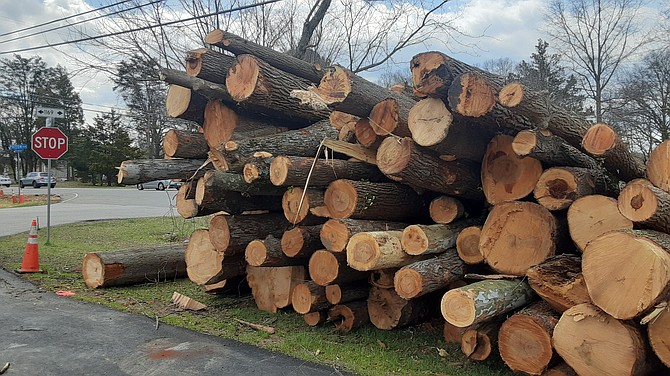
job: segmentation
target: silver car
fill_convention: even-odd
[[[39,188],[40,187],[49,185],[48,180],[48,172],[29,172],[27,175],[19,180],[19,186],[22,188],[26,186],[31,186],[35,188]],[[54,188],[56,185],[56,177],[51,175],[51,188]]]
[[[11,180],[8,176],[4,175],[0,175],[0,186],[2,186],[9,187],[11,184]]]
[[[153,181],[137,184],[137,189],[140,190],[149,189],[164,190],[167,188],[179,188],[182,184],[179,182],[175,182],[171,180],[157,180]]]

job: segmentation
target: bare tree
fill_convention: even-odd
[[[510,78],[515,74],[518,63],[507,57],[502,58],[490,59],[483,62],[480,66],[484,70],[496,74],[502,77]]]
[[[546,17],[548,33],[552,36],[565,57],[572,65],[573,70],[578,77],[583,90],[594,103],[596,121],[602,122],[607,98],[607,91],[620,67],[632,56],[638,52],[649,40],[640,27],[639,17],[643,0],[551,0]]]

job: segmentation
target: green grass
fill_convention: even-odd
[[[39,231],[39,244],[40,264],[45,273],[23,275],[27,279],[52,291],[67,290],[75,292],[75,299],[102,304],[114,309],[146,315],[162,322],[232,339],[288,354],[306,360],[334,366],[363,375],[448,375],[457,376],[512,375],[496,354],[492,360],[481,363],[470,362],[461,353],[457,346],[445,344],[442,338],[441,319],[415,326],[387,331],[379,330],[369,325],[345,335],[336,334],[331,325],[308,327],[300,316],[289,308],[274,314],[258,310],[250,294],[209,295],[187,279],[168,282],[143,284],[134,286],[92,290],[85,286],[80,271],[83,255],[88,252],[97,252],[179,242],[185,240],[194,229],[207,227],[205,219],[187,220],[164,217],[159,218],[91,222],[51,227],[51,245],[44,245],[45,229]],[[0,264],[10,271],[20,267],[26,242],[26,234],[0,238]],[[208,309],[202,312],[180,311],[169,301],[175,290],[207,305]],[[273,335],[252,330],[236,323],[235,318],[274,327],[277,332]],[[438,349],[444,349],[449,354],[443,357],[438,354]]]

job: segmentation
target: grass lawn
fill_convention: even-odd
[[[85,286],[80,272],[83,255],[87,252],[98,252],[180,242],[186,239],[195,228],[207,227],[206,219],[188,220],[164,217],[158,218],[92,222],[51,227],[51,245],[44,245],[46,228],[39,231],[40,264],[45,273],[23,275],[27,279],[51,291],[68,290],[75,292],[74,299],[102,304],[115,309],[146,315],[162,322],[241,341],[295,356],[302,359],[335,366],[362,375],[443,375],[462,376],[489,375],[513,375],[496,354],[492,360],[481,363],[468,361],[462,354],[458,346],[445,344],[442,338],[442,318],[437,318],[429,323],[388,331],[379,330],[369,325],[345,335],[336,335],[331,324],[312,328],[305,324],[301,316],[289,308],[273,314],[258,310],[250,294],[233,292],[221,295],[209,295],[187,279],[125,287],[92,290]],[[0,238],[0,265],[11,271],[20,267],[27,238],[25,234]],[[208,305],[207,311],[193,312],[179,310],[169,302],[174,290]],[[273,335],[255,331],[237,323],[235,318],[274,327],[277,332]]]

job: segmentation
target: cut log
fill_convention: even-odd
[[[245,259],[249,265],[259,267],[276,267],[285,266],[304,265],[308,262],[306,258],[294,258],[288,257],[282,252],[281,247],[280,240],[269,234],[264,240],[257,239],[252,241],[247,245],[245,252]]]
[[[533,191],[542,172],[542,167],[539,161],[531,157],[519,158],[512,149],[513,136],[500,135],[493,138],[490,142],[483,160],[481,170],[481,182],[484,193],[488,202],[495,205],[503,202],[517,200],[525,197]]]
[[[553,211],[566,209],[577,199],[588,195],[599,194],[612,196],[618,195],[618,186],[610,184],[609,178],[599,169],[588,169],[576,167],[554,167],[546,170],[541,175],[533,192],[535,199],[543,206],[548,209]]]
[[[442,298],[441,305],[441,311],[445,320],[458,327],[464,327],[483,322],[494,317],[502,315],[527,304],[533,299],[534,293],[527,283],[519,280],[484,280],[462,287],[447,291]]]
[[[327,309],[323,309],[325,310],[313,312],[309,312],[303,315],[303,318],[306,324],[313,327],[328,322],[328,313]]]
[[[203,133],[209,147],[213,149],[218,147],[231,139],[236,128],[237,128],[239,121],[237,113],[232,109],[218,100],[210,100],[205,108],[204,113]]]
[[[643,375],[648,373],[646,347],[639,329],[629,323],[614,319],[590,304],[580,304],[564,312],[554,329],[553,336],[553,345],[559,355],[581,376],[624,375]]]
[[[408,119],[411,108],[417,103],[412,100],[404,100],[400,101],[395,98],[387,98],[375,104],[369,116],[369,120],[373,130],[376,134],[384,137],[389,135],[393,135],[397,137],[410,137],[411,133],[408,124]]]
[[[375,327],[382,330],[390,330],[401,327],[416,324],[425,320],[435,311],[434,301],[428,296],[410,300],[406,300],[397,295],[393,288],[387,289],[373,286],[370,291],[368,299],[368,309],[370,320]]]
[[[500,273],[521,276],[525,275],[526,270],[552,256],[560,249],[559,243],[563,234],[555,217],[545,208],[540,205],[529,202],[506,202],[495,206],[488,216],[481,233],[479,248],[487,264],[494,270]]]
[[[481,220],[476,219],[468,219],[450,224],[418,225],[410,225],[403,230],[401,242],[404,251],[410,255],[421,255],[442,253],[454,247],[455,247],[458,235],[462,229],[472,225],[481,224]]]
[[[317,88],[310,90],[318,97],[318,101],[326,105],[331,109],[362,117],[368,117],[376,104],[387,99],[393,99],[398,101],[400,107],[410,109],[415,102],[407,96],[393,92],[357,76],[350,71],[338,65],[336,66],[328,67]]]
[[[447,96],[449,105],[452,111],[461,115],[471,117],[480,117],[490,112],[496,103],[495,90],[489,81],[479,73],[469,72],[455,76],[449,88]]]
[[[628,219],[644,227],[668,233],[670,233],[670,193],[656,187],[647,180],[637,179],[628,183],[621,193],[618,198],[618,208],[622,215]]]
[[[346,218],[363,219],[383,219],[391,221],[403,221],[425,217],[427,209],[424,201],[411,187],[396,183],[375,183],[340,179],[331,183],[325,192],[324,201],[332,218],[342,219]]]
[[[267,267],[259,267],[247,266],[247,281],[252,290],[252,294],[258,308],[267,312],[276,313],[278,309],[285,308],[291,305],[293,292],[299,286],[300,282],[305,280],[305,268],[301,266]]]
[[[309,274],[313,281],[317,284],[324,286],[331,284],[335,284],[346,283],[356,281],[367,280],[368,273],[356,270],[346,264],[346,254],[342,253],[334,253],[324,250],[320,250],[313,253],[309,260]]]
[[[159,78],[163,81],[174,86],[186,88],[208,99],[218,99],[234,105],[234,103],[225,85],[215,83],[195,77],[189,76],[186,72],[165,68],[160,69]],[[186,104],[181,104],[190,101],[190,94],[181,89],[173,89],[171,92],[169,89],[166,99],[166,107],[170,106],[177,115]],[[203,110],[206,103],[206,99],[203,104]],[[186,94],[187,98],[182,97]]]
[[[82,276],[86,285],[90,288],[100,288],[147,283],[154,283],[164,281],[172,281],[178,278],[186,277],[186,265],[184,259],[184,245],[171,245],[167,246],[103,252],[92,252],[84,254],[82,269]]]
[[[582,152],[559,137],[546,130],[537,130],[525,130],[518,133],[514,138],[512,145],[512,150],[520,157],[530,156],[550,166],[562,166],[579,167],[591,169],[603,169],[603,167],[593,158]]]
[[[326,249],[332,252],[340,252],[344,251],[349,240],[353,235],[360,232],[377,231],[402,230],[408,225],[404,223],[383,221],[384,220],[366,220],[344,219],[331,219],[322,225],[320,233],[320,238],[321,242]]]
[[[471,72],[486,74],[484,71],[453,59],[443,53],[433,51],[417,54],[411,59],[410,66],[412,74],[413,88],[414,94],[421,97],[446,98],[450,87],[456,77],[462,73]],[[489,74],[487,77],[493,76]]]
[[[249,54],[256,56],[277,68],[308,80],[314,83],[319,83],[323,75],[322,69],[319,65],[310,63],[287,54],[275,51],[271,48],[265,47],[230,33],[216,28],[205,36],[204,42],[210,45],[216,46],[233,53],[236,55]]]
[[[360,117],[343,112],[337,111],[332,111],[329,117],[330,122],[332,126],[341,131],[344,128],[353,128]]]
[[[278,156],[272,160],[270,168],[270,179],[273,184],[277,186],[295,186],[302,187],[308,182],[309,187],[326,187],[333,181],[338,179],[365,180],[372,182],[382,182],[388,180],[379,170],[376,166],[364,163],[333,159],[315,159],[311,157]]]
[[[270,164],[274,158],[258,158],[258,160],[253,162],[249,162],[245,164],[242,173],[244,179],[246,183],[252,184],[256,182],[270,181]]]
[[[224,280],[219,282],[211,284],[203,285],[202,287],[204,292],[208,293],[209,294],[215,294],[224,293],[229,290],[231,290],[231,286],[228,284],[228,280]]]
[[[369,281],[371,285],[379,288],[388,289],[394,289],[394,277],[399,268],[391,268],[385,269],[375,270],[371,271]]]
[[[588,244],[582,256],[582,271],[590,297],[595,305],[613,317],[622,320],[632,319],[645,313],[660,303],[670,298],[670,273],[667,268],[670,263],[670,235],[650,230],[619,230],[604,234]]]
[[[465,264],[460,260],[456,251],[452,250],[436,257],[406,265],[397,271],[394,278],[394,287],[397,294],[404,299],[413,299],[431,292],[446,288],[453,282],[462,278],[465,273]]]
[[[402,248],[401,243],[402,231],[376,231],[374,232],[363,232],[353,235],[350,239],[346,248],[347,262],[352,268],[362,271],[376,270],[390,268],[398,268],[431,257],[424,255],[415,256],[407,254]]]
[[[670,337],[670,311],[667,306],[647,325],[649,342],[654,352],[666,367],[670,367],[670,341],[668,340]]]
[[[570,254],[563,254],[551,257],[539,264],[527,270],[526,274],[530,286],[542,299],[552,306],[552,308],[559,312],[563,312],[576,305],[584,303],[591,303],[591,299],[588,293],[581,270],[581,259],[579,256]]]
[[[228,255],[243,254],[248,244],[252,241],[258,239],[263,239],[269,235],[277,237],[281,236],[284,230],[290,226],[289,224],[280,213],[270,213],[266,214],[246,215],[235,215],[217,214],[211,217],[209,223],[209,234],[210,240],[219,253]]]
[[[460,231],[456,240],[456,249],[459,256],[466,264],[475,265],[483,263],[484,259],[479,247],[481,232],[481,226],[469,226]]]
[[[199,229],[194,231],[190,236],[188,245],[185,254],[185,258],[188,276],[191,281],[199,285],[213,284],[226,279],[242,275],[246,272],[246,263],[242,257],[228,257],[224,259],[224,255],[218,252],[210,242],[208,230]]]
[[[265,182],[259,181],[249,184],[244,181],[244,177],[241,174],[218,170],[210,170],[203,175],[198,181],[196,189],[196,200],[199,204],[226,191],[239,192],[245,196],[277,196],[278,201],[280,196],[284,194],[284,189],[274,186],[267,181]]]
[[[312,281],[309,281],[299,284],[293,289],[292,298],[291,298],[293,309],[300,314],[306,314],[311,312],[315,312],[330,308],[331,304],[327,301],[325,293],[325,287],[317,284]]]
[[[207,98],[195,92],[188,88],[173,84],[169,86],[166,98],[166,111],[168,115],[173,118],[178,118],[195,122],[200,125],[202,125],[204,120],[204,109],[207,102]]]
[[[384,140],[377,151],[377,165],[382,172],[391,179],[417,187],[458,197],[477,200],[481,198],[480,183],[477,166],[461,161],[444,161],[435,151],[416,145],[412,139],[408,137],[399,140],[389,137]]]
[[[359,282],[353,282],[345,285],[335,284],[331,284],[325,287],[326,298],[332,305],[342,304],[363,299],[367,299],[370,290],[370,286],[366,284],[362,284]]]
[[[412,139],[418,144],[422,146],[432,146],[438,144],[447,138],[453,119],[452,115],[443,100],[435,98],[426,98],[415,104],[410,111],[408,117],[408,127],[411,133]]]
[[[646,169],[646,176],[655,186],[667,192],[670,192],[670,140],[665,140],[657,146],[654,149],[650,154]]]
[[[571,238],[577,246],[580,251],[583,251],[588,243],[608,231],[633,228],[633,222],[622,215],[617,205],[617,200],[610,197],[599,195],[592,195],[579,198],[572,203],[568,209],[567,214],[568,224]]]
[[[292,96],[291,92],[295,90],[306,90],[311,83],[299,77],[276,68],[259,58],[252,55],[243,54],[237,56],[235,62],[228,72],[226,79],[226,86],[231,96],[236,102],[249,103],[266,109],[265,113],[274,117],[280,117],[296,123],[311,123],[328,118],[330,112],[326,109],[315,109],[301,104],[299,99]]]
[[[335,152],[343,154],[360,161],[371,164],[376,165],[376,150],[369,148],[356,144],[350,142],[346,142],[337,140],[326,139],[323,141],[323,145]]]
[[[201,133],[191,133],[175,129],[171,129],[163,136],[163,149],[165,156],[172,158],[184,158],[199,159],[203,160],[207,158],[208,145],[203,134]]]
[[[292,224],[302,223],[306,224],[323,223],[327,219],[318,217],[323,217],[324,211],[324,191],[320,189],[316,189],[308,188],[306,192],[301,188],[289,187],[284,193],[282,197],[282,206],[285,218]]]
[[[209,81],[221,84],[225,84],[225,80],[229,69],[235,62],[235,58],[207,48],[203,48],[187,52],[185,60],[186,64],[185,70],[188,75],[200,78]]]
[[[200,198],[197,194],[197,188],[195,200],[200,210],[207,210],[213,212],[223,211],[231,215],[240,214],[245,212],[262,210],[272,212],[276,212],[281,211],[281,200],[275,196],[250,196],[240,192],[230,191],[223,191],[219,190],[208,194],[203,194]]]
[[[321,225],[316,225],[314,226],[298,226],[284,232],[281,238],[281,247],[282,251],[287,257],[302,258],[310,257],[316,250],[323,248],[320,238]]]
[[[461,340],[463,335],[470,327],[461,328],[456,326],[452,324],[447,321],[444,321],[443,337],[446,343],[451,344],[461,344]]]
[[[449,224],[465,215],[465,209],[462,203],[458,199],[448,196],[441,195],[431,201],[429,207],[429,215],[434,222],[440,224]]]
[[[546,370],[542,376],[577,376],[577,374],[568,364],[561,360],[559,363],[552,367]]]
[[[619,137],[615,130],[603,123],[598,123],[589,128],[582,141],[582,146],[586,152],[595,157],[603,159],[603,164],[607,170],[614,174],[624,181],[628,181],[645,176],[645,168],[641,161],[630,153],[628,148]]]
[[[355,125],[354,128],[355,137],[358,144],[371,149],[376,150],[381,142],[381,138],[376,134],[373,128],[373,125],[368,118],[360,118]]]
[[[500,322],[492,321],[465,330],[461,338],[461,350],[468,358],[477,361],[483,361],[489,358],[497,347],[498,337],[498,331],[500,327]]]
[[[195,198],[196,182],[192,181],[188,182],[184,182],[178,191],[175,197],[175,204],[177,211],[183,218],[187,219],[202,216],[206,216],[217,212],[218,210],[201,207],[197,204]]]
[[[366,300],[359,300],[361,301],[350,302],[346,304],[340,304],[333,307],[328,311],[329,320],[335,323],[335,331],[340,334],[345,334],[370,322],[370,319],[368,311],[368,304]]]
[[[558,358],[555,354],[551,342],[554,329],[561,315],[556,312],[545,302],[536,302],[511,316],[502,325],[498,334],[498,346],[501,357],[507,366],[515,372],[521,372],[531,375],[542,375]]]
[[[126,160],[121,163],[117,177],[118,184],[130,185],[147,182],[155,180],[176,179],[188,180],[197,179],[205,173],[206,167],[205,160],[189,159],[141,159],[139,160]]]

